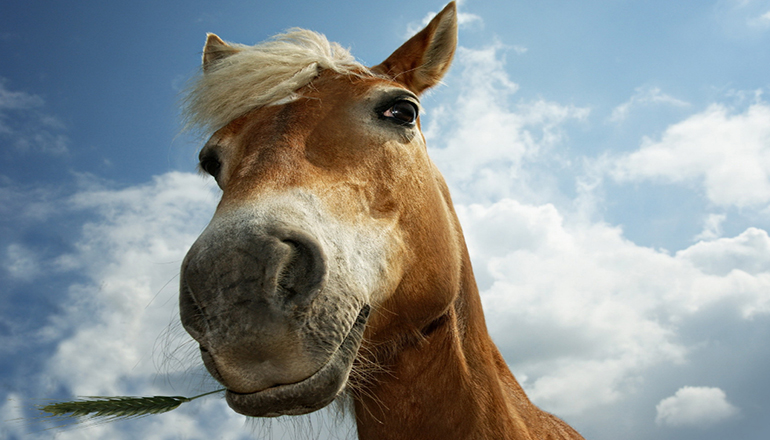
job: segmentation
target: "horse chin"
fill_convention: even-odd
[[[359,313],[350,331],[340,346],[325,365],[310,377],[295,383],[278,385],[253,393],[238,393],[230,390],[226,391],[226,401],[233,410],[244,415],[254,417],[275,417],[285,415],[303,415],[320,409],[331,403],[340,393],[346,384],[363,337],[364,329],[369,316],[370,306],[366,305]]]

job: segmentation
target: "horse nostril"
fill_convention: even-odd
[[[278,291],[289,298],[297,294],[297,288],[301,281],[301,274],[305,271],[306,259],[301,255],[302,251],[299,244],[292,240],[284,240],[283,243],[287,244],[290,248],[290,252],[288,260],[280,270],[278,277]]]
[[[209,236],[204,236],[196,242],[188,253],[182,267],[180,285],[180,315],[183,326],[194,339],[207,344],[231,334],[233,325],[249,328],[249,332],[270,332],[273,325],[283,321],[287,316],[307,309],[325,285],[327,264],[320,242],[306,232],[285,228],[276,228],[268,232],[254,233],[248,230],[225,229]],[[240,236],[241,242],[235,245],[228,239],[232,236]]]
[[[318,243],[308,237],[292,237],[283,239],[283,243],[289,246],[290,252],[279,271],[277,282],[278,293],[284,297],[285,301],[293,303],[308,303],[321,289],[325,273],[325,263]]]
[[[179,299],[180,311],[180,319],[186,331],[196,340],[200,340],[206,332],[206,322],[203,310],[197,303],[190,288],[183,278],[180,288],[180,295]]]

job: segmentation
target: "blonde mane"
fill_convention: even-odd
[[[324,35],[308,30],[295,28],[284,34],[280,34],[267,41],[251,46],[228,43],[232,49],[232,54],[209,65],[194,78],[187,89],[183,101],[185,128],[197,128],[210,133],[216,130],[253,109],[293,97],[295,91],[311,82],[323,70],[328,69],[343,74],[371,74],[368,68],[356,61],[349,51],[338,44],[329,42]]]

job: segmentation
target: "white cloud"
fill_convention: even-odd
[[[708,200],[719,206],[754,207],[766,205],[770,200],[770,106],[762,102],[757,102],[741,113],[733,114],[724,105],[714,104],[705,110],[669,127],[657,142],[646,138],[640,149],[617,160],[611,173],[613,177],[619,181],[659,180],[668,183],[688,182],[702,184]]]
[[[49,325],[41,332],[68,336],[59,341],[54,355],[48,360],[45,373],[41,378],[42,392],[50,393],[63,387],[75,395],[155,395],[169,392],[167,380],[158,380],[158,374],[191,374],[186,369],[196,366],[194,358],[186,359],[187,363],[167,362],[163,357],[163,335],[171,324],[178,329],[175,280],[186,249],[206,224],[216,201],[216,193],[211,184],[192,174],[170,173],[156,177],[151,183],[121,190],[102,189],[98,183],[70,198],[69,205],[77,209],[93,211],[96,215],[93,221],[86,223],[72,253],[58,257],[53,264],[60,270],[79,271],[87,281],[70,286],[67,299],[62,301],[63,313],[49,317]],[[122,430],[120,423],[86,427],[88,439],[150,438],[196,437],[212,428],[183,411],[150,419],[146,423],[133,422],[133,431]],[[242,419],[224,407],[207,410],[212,403],[196,403],[198,410],[210,417],[230,422],[217,425],[216,430],[242,425]],[[83,430],[57,432],[57,438],[83,438]],[[187,388],[198,392],[203,376],[187,379]],[[28,435],[35,436],[37,431],[32,427]],[[162,365],[169,371],[158,371],[158,365]],[[176,342],[185,343],[183,333]]]
[[[460,95],[431,109],[426,116],[425,133],[432,157],[449,181],[458,196],[472,200],[498,200],[534,187],[525,184],[528,177],[525,165],[547,158],[545,154],[565,139],[561,126],[567,121],[585,119],[589,113],[587,109],[561,105],[553,102],[539,100],[511,105],[510,100],[520,86],[510,80],[504,68],[505,63],[498,54],[503,46],[495,45],[481,50],[458,48],[453,75],[448,81],[455,81]]]
[[[528,53],[528,48],[522,45],[515,45],[511,48],[515,51],[514,52],[520,55],[525,54],[527,51]]]
[[[41,110],[44,106],[44,100],[39,96],[19,91],[10,91],[6,87],[4,78],[0,78],[0,138],[6,138],[20,152],[42,152],[52,154],[62,154],[68,152],[69,138],[60,132],[66,127],[57,117],[45,114]]]
[[[662,92],[658,87],[646,86],[648,87],[640,87],[635,90],[635,94],[627,101],[614,109],[609,119],[612,122],[619,122],[625,120],[628,116],[632,109],[640,106],[655,105],[659,105],[663,104],[678,107],[685,107],[690,105],[687,102],[680,100]]]
[[[567,222],[553,205],[528,205],[504,199],[491,205],[457,205],[481,289],[489,327],[494,339],[509,362],[533,401],[560,415],[580,414],[631,397],[652,367],[686,362],[690,352],[697,347],[682,344],[678,331],[681,325],[716,305],[733,310],[745,319],[770,312],[770,265],[753,261],[770,261],[770,248],[766,232],[751,228],[736,238],[698,244],[675,255],[638,246],[623,237],[621,230],[605,224]]]
[[[15,218],[25,222],[41,221],[55,214],[58,210],[62,208],[61,194],[60,189],[53,189],[40,187],[36,188],[26,188],[15,185],[8,179],[2,179],[5,180],[0,188],[0,215],[7,219]]]
[[[175,281],[184,254],[206,223],[216,202],[216,193],[195,174],[169,173],[155,178],[150,184],[118,190],[97,189],[78,193],[69,200],[78,209],[95,211],[98,220],[83,225],[83,237],[75,244],[76,252],[58,257],[55,264],[62,270],[78,270],[88,277],[89,282],[70,286],[64,321],[76,324],[71,335],[59,343],[56,355],[49,361],[48,376],[55,384],[68,386],[77,395],[109,395],[125,393],[157,373],[152,357],[158,337],[174,318],[176,293]]]
[[[474,14],[468,13],[458,12],[458,26],[461,28],[468,27],[476,25],[477,26],[483,26],[483,19],[479,16]]]
[[[458,1],[458,10],[457,15],[458,25],[460,29],[475,27],[483,27],[484,23],[483,19],[478,15],[461,11],[464,2]],[[430,23],[430,22],[439,12],[428,12],[420,22],[413,22],[408,24],[404,37],[406,40],[421,30]]]
[[[770,11],[768,11],[756,17],[750,18],[747,20],[750,27],[759,28],[763,29],[770,28]]]
[[[704,221],[704,228],[700,234],[695,237],[695,241],[706,240],[711,240],[716,239],[722,236],[722,225],[725,221],[727,217],[725,214],[712,214],[707,215]]]
[[[677,257],[687,259],[705,273],[723,276],[734,270],[745,272],[754,275],[765,273],[770,273],[770,238],[765,230],[750,228],[737,237],[731,238],[723,238],[711,241],[702,241],[684,250],[678,252]]]
[[[705,428],[730,419],[738,415],[739,409],[733,405],[727,400],[726,395],[721,389],[708,387],[694,387],[686,386],[678,390],[675,395],[664,399],[656,406],[657,415],[655,422],[659,425],[678,427],[690,427]]]
[[[8,90],[5,86],[6,81],[0,78],[0,111],[15,110],[27,110],[41,107],[44,103],[44,101],[41,97],[23,92],[13,91]]]
[[[720,0],[714,4],[714,18],[717,24],[721,25],[728,32],[731,37],[755,37],[755,33],[767,31],[770,27],[770,3],[766,0]]]
[[[6,248],[6,256],[3,262],[3,266],[12,278],[23,280],[30,280],[40,273],[40,264],[36,255],[33,251],[22,245],[14,243],[10,245]]]

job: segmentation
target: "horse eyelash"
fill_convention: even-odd
[[[221,170],[222,164],[218,158],[214,156],[207,156],[200,159],[198,166],[199,171],[203,173],[208,174],[216,178],[217,178]]]

